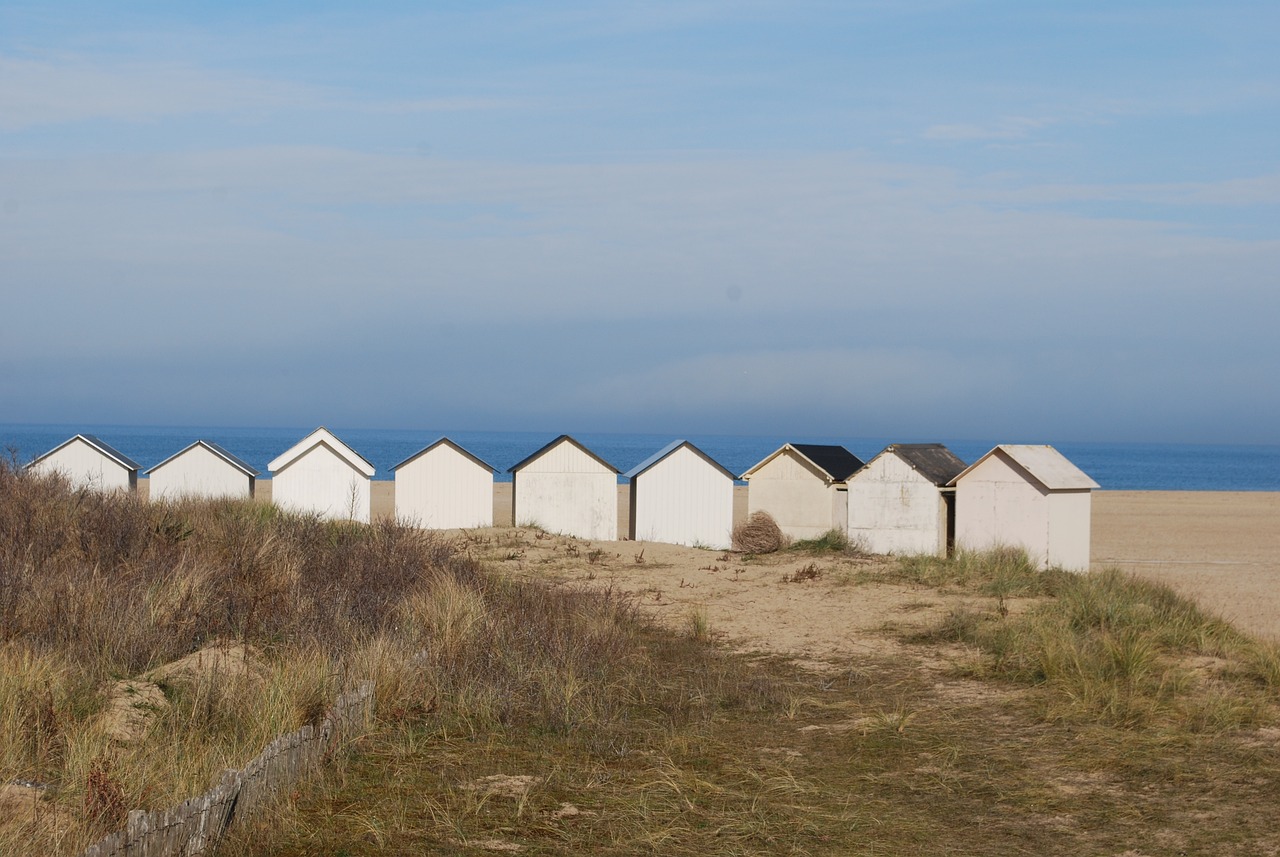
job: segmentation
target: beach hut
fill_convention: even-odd
[[[219,498],[253,498],[258,471],[214,442],[199,440],[146,471],[149,481],[149,498],[155,500],[188,497]]]
[[[60,474],[72,487],[94,489],[104,491],[136,491],[140,466],[128,457],[93,435],[77,434],[53,449],[34,459],[27,466],[31,472],[43,475]]]
[[[847,480],[848,512],[847,534],[849,538],[874,553],[903,555],[912,554],[946,555],[954,533],[954,489],[946,486],[965,468],[964,462],[942,444],[891,444]]]
[[[394,466],[395,502],[396,518],[402,523],[435,529],[493,527],[493,467],[447,438],[441,438]]]
[[[951,480],[956,492],[956,545],[977,550],[1004,545],[1024,547],[1033,562],[1042,567],[1055,566],[1074,571],[1087,571],[1090,560],[1091,491],[1100,486],[1050,445],[999,445]]]
[[[618,470],[568,435],[562,435],[509,469],[513,482],[513,521],[518,525],[536,525],[546,530],[586,539],[615,540],[618,534]]]
[[[689,442],[678,439],[624,474],[630,481],[630,506],[629,531],[631,539],[721,549],[730,548],[733,523],[734,475]]]
[[[268,465],[272,475],[272,499],[275,504],[290,511],[313,513],[325,518],[366,522],[370,520],[370,484],[375,467],[323,427],[319,427]]]
[[[847,525],[847,498],[845,483],[864,463],[842,446],[787,443],[741,475],[741,479],[748,482],[748,514],[764,511],[771,515],[785,534],[796,539],[816,538],[833,529],[844,531]]]

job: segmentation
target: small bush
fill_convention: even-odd
[[[732,542],[734,549],[745,553],[764,554],[776,552],[787,546],[789,541],[770,514],[762,510],[754,513],[743,523],[734,528],[732,535]]]

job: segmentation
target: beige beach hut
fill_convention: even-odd
[[[624,474],[630,481],[629,533],[631,539],[710,548],[722,550],[730,548],[733,523],[733,474],[690,442],[678,439]]]
[[[272,473],[272,500],[277,506],[290,511],[316,514],[324,518],[365,522],[370,520],[370,485],[375,469],[373,465],[345,444],[324,427],[320,427],[267,465]]]
[[[999,445],[955,477],[950,484],[956,489],[956,546],[972,549],[985,549],[1006,544],[1025,548],[1032,561],[1043,568],[1055,566],[1074,571],[1088,571],[1090,560],[1091,491],[1100,486],[1050,445]]]
[[[513,482],[513,521],[518,525],[537,525],[548,531],[593,540],[616,540],[618,533],[618,470],[568,435],[562,435],[509,469]]]
[[[946,486],[966,468],[964,462],[942,444],[891,444],[847,480],[848,512],[848,537],[873,553],[902,555],[919,554],[946,556],[954,533],[954,489]]]
[[[94,435],[78,434],[53,449],[32,460],[27,466],[29,471],[41,475],[59,475],[75,488],[88,488],[103,491],[136,491],[140,466],[132,460]]]
[[[406,525],[435,529],[493,527],[493,484],[494,468],[453,441],[442,437],[393,467],[395,490],[395,508],[397,520]]]
[[[254,496],[258,471],[213,441],[198,440],[146,471],[149,481],[149,496],[150,500],[175,499],[182,497],[220,498],[239,498],[248,499]]]
[[[847,525],[848,508],[845,481],[863,466],[863,462],[842,446],[787,443],[738,477],[748,483],[748,514],[763,511],[769,513],[786,535],[798,539],[816,538],[833,529],[844,531]]]

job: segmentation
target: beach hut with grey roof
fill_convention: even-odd
[[[153,500],[174,499],[185,497],[218,498],[239,498],[248,499],[254,496],[258,471],[214,442],[206,440],[198,440],[146,471],[149,484],[149,498]]]
[[[956,545],[968,549],[987,549],[999,546],[1024,547],[1032,561],[1041,567],[1058,567],[1074,571],[1087,571],[1090,563],[1091,492],[1099,485],[1050,445],[998,445],[950,481],[956,492]]]
[[[434,529],[455,529],[493,526],[493,467],[446,437],[442,437],[393,467],[395,490],[395,509],[397,521],[406,525]]]
[[[796,539],[815,539],[833,529],[843,532],[847,525],[847,507],[846,480],[862,467],[863,462],[842,446],[836,445],[786,443],[740,476],[748,484],[748,514],[763,511],[771,515],[785,534]]]
[[[535,525],[547,531],[593,540],[615,540],[618,535],[618,470],[568,435],[561,435],[509,469],[512,476],[513,520],[518,526]]]
[[[27,465],[28,471],[42,475],[59,475],[75,488],[88,488],[103,491],[136,491],[140,465],[94,435],[78,434],[33,460]]]
[[[277,506],[290,511],[313,514],[330,519],[369,522],[371,482],[375,469],[373,465],[345,444],[326,428],[321,426],[267,465],[272,473],[272,500]]]
[[[965,467],[964,462],[942,444],[893,444],[887,447],[854,474],[847,482],[848,508],[848,538],[873,553],[906,555],[911,554],[946,555],[954,533],[954,489],[947,486]]]
[[[734,475],[690,442],[678,439],[624,474],[630,481],[629,535],[631,539],[710,548],[722,550],[730,548],[733,523]]]

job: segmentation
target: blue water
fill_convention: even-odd
[[[1280,445],[1231,445],[1056,442],[1052,439],[1020,438],[973,440],[826,437],[701,435],[683,436],[734,473],[742,473],[785,442],[838,443],[867,461],[892,441],[936,441],[945,444],[967,463],[975,460],[999,442],[1049,442],[1107,490],[1177,490],[1280,491]],[[0,424],[0,450],[12,450],[22,464],[78,433],[94,434],[138,463],[145,471],[198,439],[213,440],[260,471],[262,478],[268,478],[267,464],[315,428],[258,428]],[[330,427],[341,439],[376,466],[376,479],[393,479],[391,468],[444,434],[497,469],[499,480],[510,480],[506,470],[555,438],[552,433],[355,429]],[[583,433],[573,437],[624,473],[677,437],[672,435]]]

